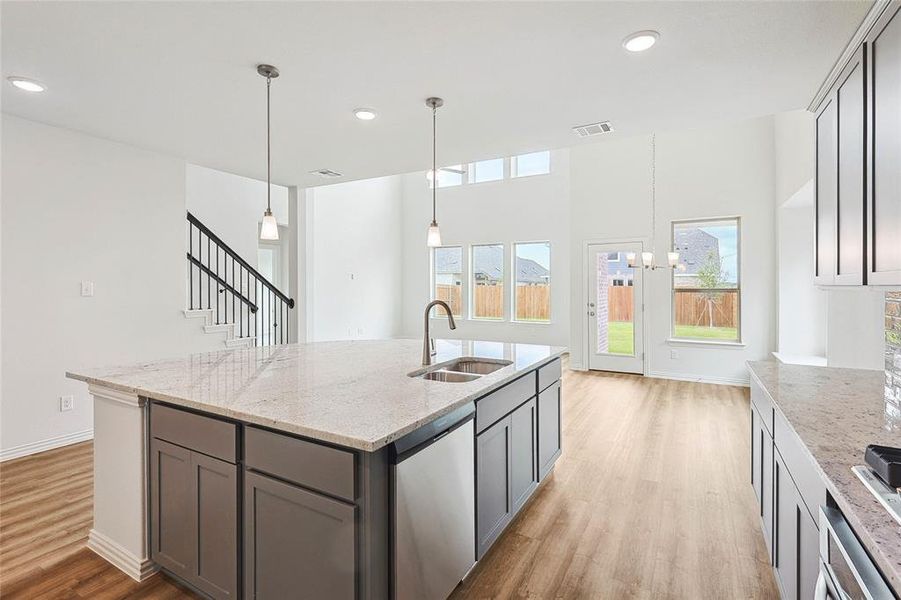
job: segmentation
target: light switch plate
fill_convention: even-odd
[[[81,297],[93,297],[94,293],[94,283],[91,281],[81,281]]]
[[[62,412],[70,411],[74,409],[74,395],[66,395],[59,398],[59,411]]]
[[[670,352],[670,358],[674,360],[680,359],[679,358],[679,351],[675,349],[671,349]]]

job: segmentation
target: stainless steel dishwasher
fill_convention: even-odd
[[[399,439],[393,446],[392,476],[394,505],[393,544],[393,588],[395,600],[444,600],[475,564],[475,537],[474,404],[470,403]]]

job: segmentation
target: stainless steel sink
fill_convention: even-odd
[[[434,371],[430,371],[418,376],[424,379],[433,381],[450,382],[469,382],[477,379],[481,376],[477,374],[445,370],[438,370]]]
[[[492,373],[511,364],[513,361],[497,359],[463,358],[443,366],[442,368],[448,371],[483,375]]]

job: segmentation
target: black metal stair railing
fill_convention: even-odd
[[[204,309],[214,311],[215,324],[233,324],[235,337],[240,339],[251,338],[255,346],[269,346],[289,342],[288,328],[290,311],[296,303],[237,254],[234,250],[191,213],[187,211],[188,233],[188,249],[187,254],[189,277],[188,285],[189,309]]]

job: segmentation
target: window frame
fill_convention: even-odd
[[[742,313],[744,308],[742,278],[743,280],[742,249],[743,238],[742,229],[742,217],[738,215],[726,215],[726,216],[680,219],[671,221],[670,234],[670,250],[675,252],[675,230],[677,226],[683,226],[687,224],[698,224],[728,221],[734,221],[736,229],[736,286],[732,288],[715,288],[715,290],[732,291],[737,292],[738,304],[736,329],[737,333],[736,339],[724,339],[676,336],[676,291],[696,291],[707,288],[677,288],[675,285],[676,269],[670,269],[671,304],[670,319],[670,336],[668,341],[673,343],[744,346]]]
[[[551,149],[520,153],[510,157],[510,179],[520,179],[534,177],[546,176],[551,174],[553,169],[553,159]],[[548,167],[547,172],[522,175],[518,174],[518,161],[519,157],[534,154],[539,154],[542,153],[547,153],[548,157]]]
[[[455,319],[464,319],[466,316],[466,307],[468,302],[467,293],[467,282],[468,278],[466,269],[467,261],[466,247],[462,244],[447,244],[438,247],[430,248],[429,265],[430,263],[430,300],[436,300],[437,273],[435,266],[435,260],[436,252],[441,249],[452,249],[459,248],[461,255],[461,286],[460,315],[453,315]],[[448,318],[445,312],[437,309],[430,314],[430,318],[437,318],[445,320]]]
[[[468,185],[474,185],[500,182],[509,179],[510,169],[510,157],[495,157],[472,161],[467,164],[466,172]],[[476,164],[483,162],[496,161],[500,159],[502,166],[501,178],[482,181],[476,181]]]
[[[510,285],[510,314],[512,323],[543,326],[553,323],[553,304],[552,299],[553,263],[552,244],[550,240],[534,240],[532,241],[515,241],[511,243],[511,261],[512,277]],[[547,320],[524,320],[515,318],[517,314],[516,307],[516,289],[517,285],[516,264],[516,248],[520,245],[530,245],[532,244],[546,244],[548,248],[549,271],[548,286],[548,312],[549,316]]]
[[[483,243],[471,243],[468,245],[469,253],[469,258],[468,262],[469,272],[467,278],[471,292],[468,299],[468,318],[471,320],[489,322],[504,322],[509,321],[508,314],[507,288],[509,279],[508,273],[509,269],[507,258],[507,244],[504,242],[485,242]],[[502,306],[502,314],[500,318],[479,316],[475,315],[475,300],[477,284],[475,282],[475,271],[474,267],[475,255],[475,248],[480,247],[489,247],[492,246],[500,246],[502,251],[503,279],[501,286],[502,294],[501,304]]]

